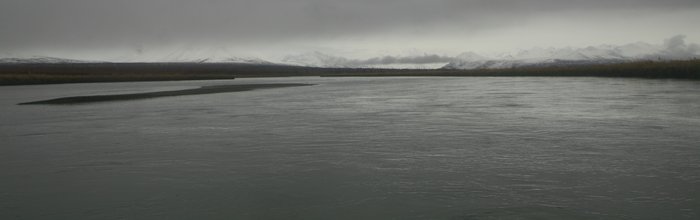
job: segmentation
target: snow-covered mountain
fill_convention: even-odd
[[[70,59],[51,57],[31,56],[33,57],[13,58],[0,58],[0,63],[14,63],[18,64],[25,63],[45,63],[49,64],[72,63],[95,63],[100,61],[89,61]]]
[[[277,64],[263,59],[252,57],[230,57],[226,58],[215,58],[181,59],[133,59],[135,58],[127,59],[121,59],[113,62],[165,62],[188,63],[229,63],[252,64],[277,65]],[[85,63],[110,63],[105,61],[89,61],[83,60],[48,57],[37,57],[21,58],[0,58],[0,64],[4,63],[7,64],[35,64],[37,63],[50,64]]]
[[[508,53],[503,53],[495,55],[484,55],[473,52],[466,52],[453,57],[427,54],[406,56],[383,56],[364,59],[352,59],[331,55],[316,51],[287,56],[279,62],[292,65],[320,67],[359,68],[433,68],[456,69],[482,69],[507,68],[533,66],[561,66],[614,63],[648,60],[674,60],[693,59],[700,56],[700,47],[696,44],[686,44],[682,35],[668,39],[662,44],[655,45],[641,42],[616,46],[612,45],[591,46],[580,48],[567,47],[563,48],[535,48]]]
[[[700,46],[696,44],[686,44],[684,36],[680,35],[668,39],[662,44],[652,44],[639,42],[622,45],[604,45],[579,48],[568,47],[564,48],[536,48],[492,55],[479,54],[472,52],[466,52],[455,56],[451,56],[414,52],[405,55],[389,56],[391,55],[360,58],[351,58],[315,51],[294,54],[275,59],[265,59],[247,56],[239,56],[225,47],[211,47],[181,46],[169,49],[156,49],[152,50],[141,48],[99,58],[109,62],[169,62],[192,63],[239,63],[269,65],[288,65],[314,67],[345,68],[390,68],[413,69],[476,69],[507,68],[533,66],[559,66],[614,63],[647,60],[682,60],[700,58]],[[94,61],[87,61],[49,57],[3,58],[0,57],[0,63],[85,63]]]
[[[315,67],[344,68],[378,68],[401,69],[436,69],[444,66],[455,58],[431,54],[414,55],[408,56],[385,56],[373,57],[365,59],[352,59],[339,56],[335,56],[316,51],[292,55],[289,55],[283,58],[280,63],[291,65]]]
[[[348,68],[353,67],[350,61],[352,60],[342,57],[329,55],[316,51],[298,54],[285,56],[281,61],[281,63],[285,64],[301,66],[318,67],[329,67]]]
[[[260,58],[252,57],[230,57],[228,58],[220,59],[215,62],[220,63],[238,63],[257,64],[274,65],[278,65],[280,64],[276,63],[266,60]]]
[[[237,63],[260,64],[274,64],[274,63],[258,57],[237,56],[226,47],[207,47],[185,46],[182,46],[169,49],[156,49],[152,50],[140,48],[134,51],[128,51],[108,59],[111,61],[116,62],[149,62],[172,63]]]
[[[48,57],[37,57],[19,58],[0,58],[0,64],[57,64],[80,63],[119,63],[142,62],[148,63],[149,62],[155,63],[159,62],[168,63],[225,63],[248,64],[273,65],[282,65],[262,59],[253,57],[238,57],[216,58],[202,58],[180,59],[150,58],[136,57],[117,59],[109,62],[105,61],[89,61],[83,60]]]

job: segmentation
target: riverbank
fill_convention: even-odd
[[[192,80],[230,79],[239,78],[312,76],[329,77],[382,77],[401,76],[462,77],[626,77],[639,78],[700,79],[700,60],[689,60],[687,61],[646,61],[626,63],[588,65],[527,67],[500,69],[455,70],[451,69],[380,69],[358,68],[326,68],[291,66],[264,64],[200,63],[93,63],[71,64],[0,64],[0,85],[58,84],[64,83],[112,82]]]

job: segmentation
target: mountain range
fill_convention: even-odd
[[[646,60],[680,60],[697,59],[700,55],[700,46],[696,44],[686,44],[684,36],[680,35],[668,39],[662,44],[652,44],[640,42],[616,46],[612,45],[591,46],[582,48],[535,48],[508,53],[486,55],[473,52],[467,52],[454,56],[430,54],[403,56],[383,56],[364,59],[353,59],[314,51],[284,56],[277,60],[268,60],[255,57],[243,57],[231,56],[228,50],[224,48],[203,49],[183,48],[164,55],[152,54],[140,50],[132,55],[115,58],[113,62],[164,62],[197,63],[244,63],[264,65],[283,65],[317,67],[346,68],[391,68],[414,69],[484,69],[507,68],[534,66],[561,66],[627,62]],[[89,61],[51,57],[34,56],[22,58],[0,58],[0,63],[91,63],[108,61]]]
[[[14,58],[15,57],[9,58],[0,58],[0,64],[5,63],[47,63],[51,64],[64,63],[93,63],[93,61],[88,61],[72,59],[58,58],[54,57],[36,56],[30,56],[32,57]]]

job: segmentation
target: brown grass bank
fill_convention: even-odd
[[[54,84],[61,83],[107,82],[150,81],[186,80],[231,79],[249,77],[282,77],[305,76],[342,77],[353,76],[364,77],[409,76],[439,76],[462,77],[625,77],[648,78],[690,79],[695,80],[700,79],[700,60],[691,60],[687,61],[646,61],[627,63],[588,65],[536,67],[526,67],[502,69],[479,69],[471,70],[427,69],[423,70],[407,69],[338,68],[322,68],[276,65],[234,64],[226,63],[98,63],[76,64],[0,64],[0,85]]]

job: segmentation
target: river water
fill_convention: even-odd
[[[514,78],[283,78],[204,81],[76,84],[0,87],[0,219],[700,219],[700,81],[594,78]],[[208,85],[253,84],[258,83],[311,83],[317,85],[251,91],[76,105],[15,105],[20,103],[61,97],[187,89]]]

